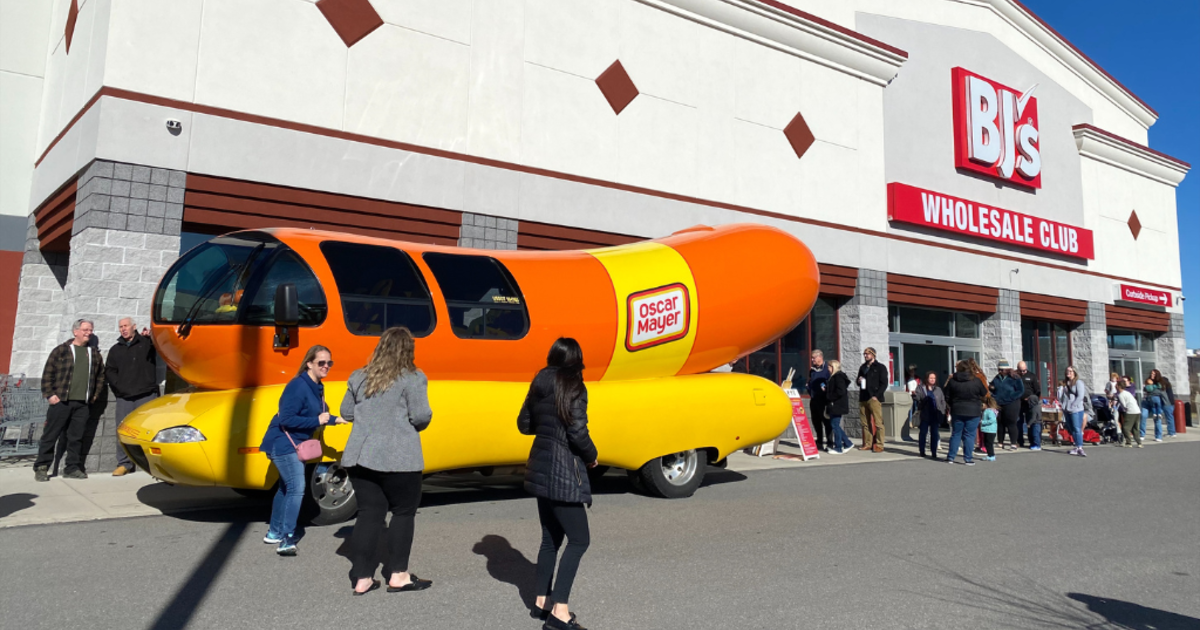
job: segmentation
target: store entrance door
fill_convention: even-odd
[[[919,381],[924,379],[924,375],[931,371],[937,373],[939,384],[944,382],[953,369],[952,346],[927,344],[906,343],[902,345],[902,355],[903,369],[907,370],[908,366],[915,365]],[[900,378],[907,378],[906,374]]]

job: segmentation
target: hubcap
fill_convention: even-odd
[[[342,506],[354,496],[354,491],[346,470],[337,463],[322,463],[315,466],[310,486],[313,497],[322,511],[333,510]]]
[[[665,478],[671,484],[677,486],[687,485],[695,477],[699,458],[696,450],[689,450],[661,457],[661,464]]]

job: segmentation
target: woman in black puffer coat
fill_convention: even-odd
[[[587,429],[587,392],[582,380],[583,363],[581,347],[574,339],[560,338],[552,345],[546,367],[535,376],[518,417],[518,428],[522,434],[535,436],[527,464],[524,485],[525,489],[536,497],[543,538],[538,557],[536,573],[537,599],[534,615],[546,620],[544,628],[552,630],[582,630],[569,610],[568,599],[580,560],[591,542],[585,506],[590,506],[592,499],[587,469],[597,465],[598,454]],[[555,560],[565,537],[568,541],[554,580]]]

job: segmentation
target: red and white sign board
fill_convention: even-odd
[[[1094,259],[1093,231],[1012,211],[1001,209],[895,182],[888,184],[888,202],[889,220],[1008,244],[1077,258]]]
[[[690,324],[690,310],[688,290],[684,284],[676,283],[631,294],[628,298],[628,328],[626,340],[627,351],[634,352],[686,337]]]
[[[991,178],[1030,188],[1040,188],[1042,163],[1040,155],[1038,108],[1037,99],[1032,96],[1036,84],[1021,92],[961,68],[952,68],[953,113],[956,167],[976,172]]]
[[[1120,299],[1128,301],[1154,305],[1168,307],[1172,307],[1172,297],[1170,293],[1163,291],[1124,284],[1119,284],[1120,295]]]
[[[792,421],[802,453],[803,461],[819,458],[819,449],[816,443],[813,430],[806,413],[801,396],[797,390],[786,390],[792,405]]]

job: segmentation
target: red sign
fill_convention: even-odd
[[[1129,301],[1168,307],[1172,307],[1172,297],[1170,293],[1152,289],[1137,287],[1124,284],[1120,284],[1121,299]]]
[[[799,396],[791,396],[793,415],[792,422],[802,451],[803,459],[819,458],[819,449],[816,443],[812,427],[807,417],[802,400]]]
[[[998,208],[992,207],[898,183],[889,183],[888,188],[889,220],[945,231],[1078,258],[1094,259],[1093,233],[1089,230]]]
[[[956,66],[952,71],[953,110],[956,167],[969,170],[1010,183],[1033,188],[1041,188],[1041,166],[1037,99],[1031,96],[1036,84],[1020,92]]]

